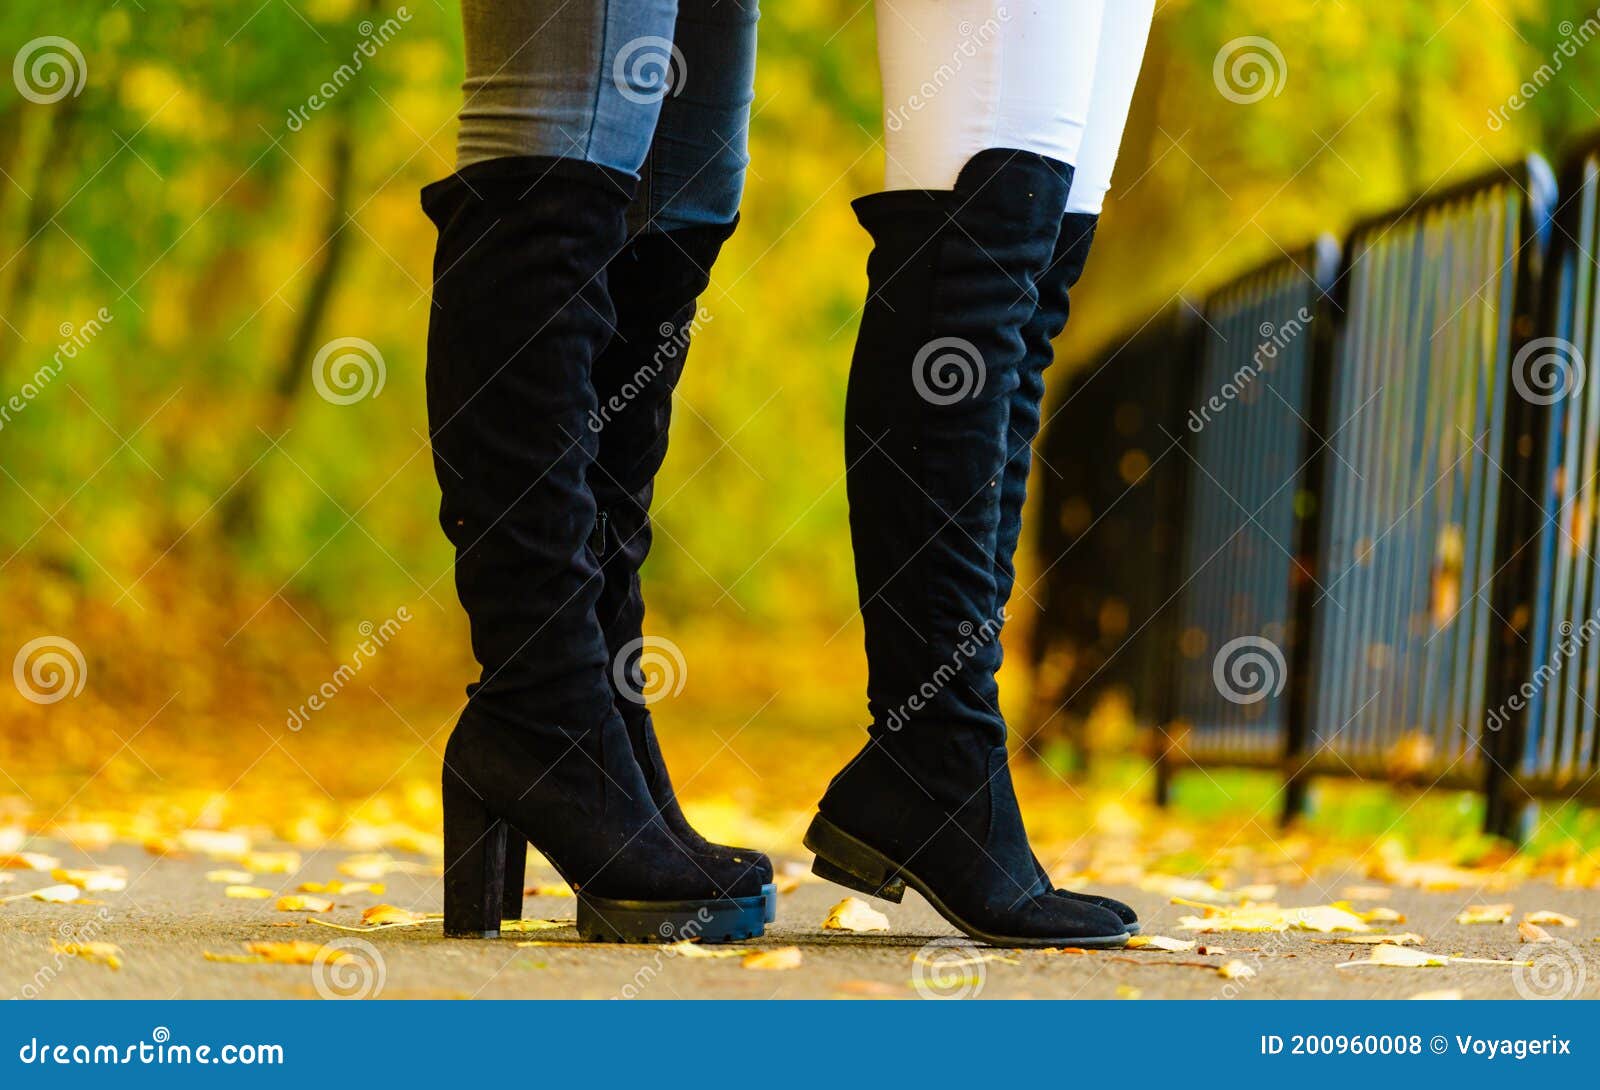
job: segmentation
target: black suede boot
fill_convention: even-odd
[[[643,645],[644,600],[639,576],[653,539],[649,514],[655,477],[666,457],[673,394],[681,377],[691,337],[701,322],[695,303],[709,284],[711,267],[737,223],[636,234],[608,266],[609,289],[617,312],[616,334],[594,364],[593,380],[598,406],[589,423],[599,440],[598,455],[588,477],[599,511],[596,538],[604,581],[596,612],[606,638],[615,700],[652,796],[671,832],[692,852],[748,868],[762,883],[768,923],[775,919],[777,900],[771,861],[759,851],[710,843],[694,829],[680,807],[654,731],[639,664]]]
[[[870,742],[829,786],[806,837],[819,876],[898,901],[909,884],[969,937],[1005,946],[1122,946],[1128,936],[1114,912],[1054,893],[1038,872],[1012,788],[994,677],[1000,624],[995,567],[1009,411],[1024,354],[1022,331],[1037,307],[1037,280],[1050,261],[1070,182],[1070,168],[1035,153],[993,148],[972,158],[951,191],[897,191],[858,200],[857,215],[876,243],[868,265],[869,293],[852,365],[846,411],[846,453],[851,526],[869,667]]]
[[[1022,331],[1024,350],[1017,388],[1010,405],[1006,463],[1001,486],[1001,511],[995,558],[997,600],[1003,608],[1009,601],[1015,582],[1015,556],[1021,532],[1034,441],[1040,429],[1041,411],[1045,390],[1044,373],[1053,361],[1053,342],[1066,326],[1070,311],[1070,295],[1083,273],[1099,220],[1096,214],[1068,212],[1063,216],[1050,265],[1038,280],[1038,306]],[[1131,935],[1140,931],[1136,912],[1123,902],[1104,896],[1057,890],[1057,894],[1098,904],[1116,913]],[[1039,874],[1048,881],[1048,873],[1036,862]]]
[[[482,672],[446,748],[443,782],[445,818],[445,932],[457,936],[495,936],[502,917],[509,840],[531,840],[576,891],[578,929],[586,938],[625,941],[742,939],[762,933],[764,902],[758,881],[743,867],[698,856],[679,843],[660,818],[613,702],[604,637],[595,614],[601,581],[590,541],[597,511],[586,478],[598,442],[587,421],[595,407],[590,368],[611,335],[613,320],[604,267],[623,242],[623,215],[634,185],[627,176],[578,160],[515,156],[476,164],[424,190],[423,206],[439,230],[427,370],[429,425],[442,499],[440,521],[456,550],[456,582]]]

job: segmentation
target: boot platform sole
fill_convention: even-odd
[[[804,837],[804,845],[816,854],[812,872],[817,876],[872,896],[900,903],[908,885],[919,892],[946,920],[969,937],[986,944],[999,947],[1117,949],[1126,945],[1130,933],[1125,930],[1107,935],[1063,937],[1022,937],[998,935],[970,924],[944,904],[928,885],[911,872],[874,848],[845,832],[819,814],[813,820]]]
[[[623,943],[667,943],[695,941],[707,944],[734,942],[760,937],[764,933],[767,899],[762,895],[740,898],[670,902],[611,900],[579,893],[577,899],[577,930],[585,941]]]
[[[522,904],[526,880],[526,858],[528,842],[519,835],[508,834],[504,866],[502,918],[506,920],[519,920],[522,916]],[[775,883],[764,883],[760,895],[764,902],[762,914],[763,923],[772,923],[776,920],[778,897]]]

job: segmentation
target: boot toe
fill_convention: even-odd
[[[1129,905],[1113,898],[1100,895],[1079,893],[1066,890],[1056,890],[1057,895],[1105,909],[1116,915],[1125,928],[1134,933],[1140,925],[1136,911]]]

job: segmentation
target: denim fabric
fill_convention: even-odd
[[[462,0],[467,65],[458,149],[458,168],[496,158],[531,156],[581,159],[644,179],[627,219],[633,232],[729,223],[737,213],[747,161],[747,125],[753,93],[757,0]]]

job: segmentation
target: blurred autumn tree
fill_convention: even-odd
[[[100,611],[136,642],[91,653],[139,662],[179,646],[198,663],[250,649],[252,626],[278,615],[288,640],[409,604],[429,622],[457,632],[448,552],[434,522],[436,494],[425,444],[422,374],[432,231],[417,207],[417,189],[450,171],[461,68],[456,5],[372,0],[73,2],[0,7],[0,41],[18,66],[0,101],[0,396],[31,390],[0,424],[0,605],[9,649],[38,631],[70,631],[86,611]],[[1331,7],[1313,0],[1167,0],[1160,10],[1107,221],[1063,351],[1069,359],[1181,292],[1199,293],[1266,255],[1498,159],[1556,146],[1591,123],[1600,93],[1600,44],[1561,53],[1595,12],[1552,0],[1430,0]],[[879,184],[881,159],[871,6],[855,0],[775,0],[765,6],[746,211],[705,302],[714,316],[693,352],[658,501],[661,530],[649,577],[654,625],[719,623],[763,641],[778,633],[847,631],[854,609],[839,424],[867,245],[847,202]],[[318,350],[338,337],[371,341],[385,363],[382,394],[345,405],[318,396],[309,377]],[[1264,37],[1282,54],[1275,93],[1245,104],[1220,95],[1213,70],[1229,42]],[[45,103],[20,94],[24,63],[46,38],[67,40],[83,58],[75,92]],[[1556,55],[1561,71],[1498,127],[1489,117]],[[32,381],[65,343],[76,350],[57,376]],[[102,307],[111,317],[86,345],[72,344]],[[220,610],[228,616],[186,644],[185,629]],[[328,96],[323,88],[358,57],[360,70]]]

